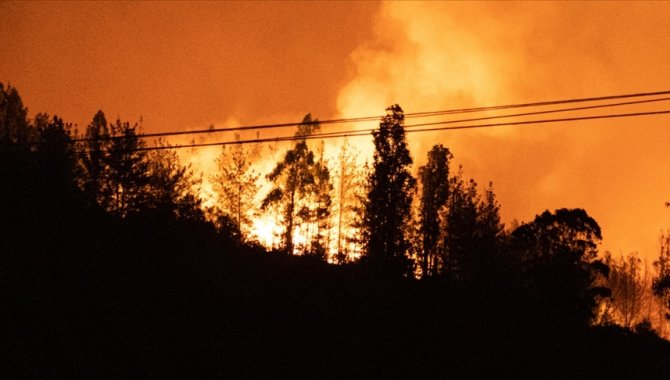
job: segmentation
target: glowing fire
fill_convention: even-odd
[[[642,78],[637,70],[623,70],[627,67],[646,67],[650,61],[647,54],[632,54],[638,50],[653,51],[661,63],[668,52],[650,48],[659,43],[653,37],[666,19],[652,16],[658,9],[633,7],[635,16],[620,18],[617,11],[594,5],[569,7],[543,4],[539,7],[523,3],[501,6],[494,3],[411,3],[389,2],[382,3],[373,21],[372,36],[351,53],[349,63],[354,74],[338,93],[335,112],[331,115],[315,114],[320,118],[339,118],[381,115],[387,106],[398,102],[407,113],[618,93],[626,93],[629,88],[653,88],[662,76],[662,67],[652,67]],[[495,182],[504,220],[526,220],[542,209],[569,205],[585,207],[596,216],[603,229],[609,231],[606,246],[625,251],[639,250],[651,258],[656,251],[656,233],[667,225],[667,210],[661,207],[667,196],[667,179],[659,177],[658,182],[647,181],[648,173],[661,173],[666,164],[658,159],[666,153],[657,138],[641,136],[631,128],[620,134],[608,134],[609,143],[601,141],[608,123],[594,124],[594,128],[566,129],[548,126],[531,130],[527,128],[500,128],[453,133],[413,134],[408,137],[415,168],[423,164],[426,152],[433,143],[442,143],[454,152],[454,165],[463,164],[467,177],[474,177],[480,183]],[[622,43],[604,42],[597,33],[586,33],[573,26],[575,13],[586,17],[604,30],[609,30],[612,18],[631,26],[642,20],[655,26],[639,30],[646,38],[631,37]],[[185,153],[197,172],[204,171],[202,195],[213,203],[207,176],[215,171],[214,160],[221,149],[207,148]],[[276,233],[282,230],[271,216],[256,216],[253,221],[253,233],[265,245],[280,244]],[[257,164],[261,183],[287,144],[270,153],[267,148]],[[275,115],[257,113],[256,123],[298,120],[305,114]],[[361,153],[361,160],[370,159],[372,150],[369,138],[362,137],[349,140]],[[641,199],[644,212],[614,208],[612,204],[626,204],[629,198]],[[215,123],[218,128],[252,124],[249,113],[234,116],[247,118]],[[632,135],[641,142],[627,155],[619,155],[619,147],[627,144]],[[333,159],[341,141],[326,140],[326,157]],[[611,66],[609,59],[615,53],[629,62]],[[292,134],[289,130],[264,132],[266,137]],[[356,127],[369,128],[376,126],[374,122]],[[325,126],[324,131],[338,130],[333,126]],[[219,135],[216,140],[232,138]],[[539,45],[527,41],[545,41]],[[608,162],[618,156],[616,164]]]
[[[278,229],[275,219],[270,216],[260,216],[253,219],[251,232],[252,236],[256,238],[261,244],[267,248],[271,248],[275,245],[276,237],[275,233]]]

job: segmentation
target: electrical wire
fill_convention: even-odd
[[[456,130],[490,128],[509,126],[569,122],[589,120],[647,116],[670,114],[670,110],[655,111],[615,114],[582,116],[566,118],[544,119],[481,124],[412,129],[407,128],[426,127],[453,123],[453,121],[442,121],[409,125],[405,125],[406,133],[426,132]],[[368,136],[377,129],[366,129],[364,130],[355,130],[347,131],[318,133],[305,136],[288,136],[268,138],[262,138],[216,142],[204,143],[197,143],[169,146],[171,145],[148,147],[141,147],[130,151],[143,151],[205,147],[255,143],[278,142],[320,139],[343,138],[351,137]]]
[[[455,114],[479,112],[520,108],[547,106],[574,103],[591,102],[609,100],[666,95],[670,95],[670,90],[662,91],[583,98],[578,98],[548,101],[491,106],[472,108],[465,108],[446,110],[410,113],[405,113],[405,118],[431,117]],[[321,125],[345,123],[351,123],[377,121],[384,116],[368,116],[366,117],[347,118],[324,120],[317,120],[307,123],[298,122],[265,124],[233,127],[213,128],[184,131],[161,132],[138,134],[136,136],[142,139],[186,135],[209,134],[213,133],[255,130],[273,129],[297,126],[303,124],[317,124]],[[125,138],[122,136],[111,136],[102,138],[85,138],[72,139],[71,142],[75,143],[80,142],[112,140]],[[525,114],[504,116],[503,117],[521,116]],[[655,101],[657,100],[648,100],[642,102]],[[631,102],[621,104],[635,104]],[[476,119],[465,119],[471,121]],[[667,100],[666,97],[660,100]]]

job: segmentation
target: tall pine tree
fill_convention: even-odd
[[[102,205],[104,199],[108,198],[111,190],[107,185],[106,180],[108,173],[108,169],[105,160],[111,141],[110,138],[110,131],[103,111],[99,110],[94,116],[90,124],[87,126],[84,140],[79,148],[81,155],[82,176],[80,185],[89,203]]]
[[[331,195],[333,188],[327,162],[324,158],[324,145],[322,141],[319,151],[319,158],[312,168],[314,181],[312,188],[312,195],[313,199],[311,207],[312,224],[317,228],[311,239],[309,253],[310,254],[326,260],[330,241],[331,219],[332,199]]]
[[[109,189],[107,196],[103,200],[103,204],[106,210],[114,214],[124,217],[130,214],[137,213],[148,207],[150,199],[147,189],[150,183],[149,166],[146,151],[142,150],[146,145],[136,133],[137,125],[131,126],[129,122],[123,122],[118,118],[115,123],[111,125],[111,141],[103,160],[108,168],[106,183]]]
[[[446,221],[445,229],[443,234],[445,254],[445,264],[442,273],[447,274],[450,278],[461,281],[471,279],[473,272],[477,270],[476,259],[479,252],[478,221],[478,208],[479,200],[475,181],[471,179],[467,181],[463,178],[462,167],[459,167],[458,174],[450,179],[450,185],[448,207],[445,217]]]
[[[373,132],[375,149],[372,170],[368,178],[369,191],[364,218],[364,228],[365,250],[364,263],[377,270],[392,275],[407,275],[412,273],[412,264],[407,254],[410,244],[405,233],[405,226],[410,222],[412,199],[417,184],[410,172],[412,161],[405,138],[404,115],[402,108],[397,104],[387,108],[387,115],[382,118],[379,128]]]
[[[444,223],[442,219],[449,195],[449,161],[452,156],[448,148],[438,144],[429,151],[427,164],[419,169],[419,176],[421,188],[420,216],[421,254],[419,259],[422,277],[430,276],[436,273],[439,267],[443,254],[439,248],[443,245],[439,242],[440,231]]]

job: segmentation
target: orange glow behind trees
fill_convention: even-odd
[[[0,1],[0,280],[2,355],[9,371],[40,378],[107,373],[116,377],[180,374],[232,377],[237,370],[249,377],[391,377],[408,372],[419,378],[466,375],[487,378],[513,372],[513,377],[667,377],[670,367],[670,240],[669,177],[670,55],[670,3],[432,2],[17,3]]]
[[[309,111],[319,118],[376,115],[389,104],[400,103],[407,112],[663,89],[670,87],[665,65],[670,60],[668,20],[670,5],[662,2],[644,3],[400,3],[188,3],[4,3],[0,7],[5,20],[0,27],[0,79],[18,87],[31,110],[55,113],[83,128],[98,109],[104,109],[110,117],[142,121],[143,131],[181,130],[216,125],[296,120]],[[603,246],[617,254],[638,251],[650,261],[657,253],[657,235],[670,224],[670,216],[663,205],[668,199],[669,178],[662,175],[668,166],[666,117],[655,117],[642,120],[596,121],[581,124],[409,136],[409,144],[418,169],[435,139],[449,147],[469,175],[481,182],[495,182],[504,221],[529,220],[538,210],[562,207],[585,207],[604,228]],[[212,192],[207,179],[214,169],[212,163],[219,151],[193,151],[195,169],[205,170],[203,190]],[[361,162],[371,157],[370,139],[351,139],[361,153]],[[336,157],[339,141],[326,145],[327,157]],[[269,172],[268,163],[257,163],[261,176]]]

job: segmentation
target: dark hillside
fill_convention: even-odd
[[[635,332],[618,328],[564,329],[521,295],[509,291],[473,292],[436,281],[423,282],[375,277],[358,266],[332,266],[314,259],[272,253],[234,244],[203,225],[173,222],[151,223],[141,219],[125,221],[90,214],[96,223],[81,223],[64,219],[19,245],[23,248],[3,251],[3,312],[2,323],[6,375],[97,377],[225,375],[276,377],[282,374],[291,376],[466,377],[525,375],[534,377],[639,376],[662,377],[670,368],[670,344],[645,331]]]

